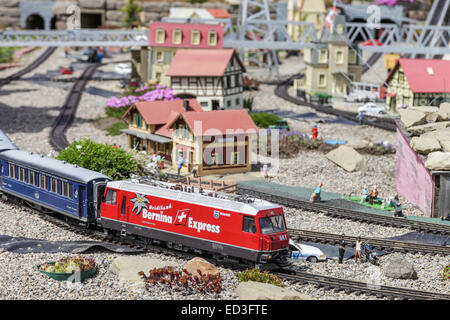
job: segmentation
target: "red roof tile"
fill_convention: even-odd
[[[183,103],[183,99],[175,99],[177,100],[164,101],[160,101],[138,102],[131,106],[124,115],[123,118],[129,113],[131,109],[136,108],[142,116],[147,124],[151,125],[166,124],[172,112],[184,112]],[[189,105],[192,111],[197,113],[203,110],[199,104],[196,99],[189,99]]]
[[[197,50],[181,50],[177,51],[167,72],[166,73],[167,76],[221,76],[223,75],[230,60],[233,55],[234,51],[233,49],[217,49],[213,50],[209,49],[199,49]]]
[[[243,133],[254,133],[258,132],[258,129],[245,109],[234,109],[232,110],[223,110],[199,112],[189,112],[181,114],[181,116],[193,132],[195,136],[209,136],[230,134]],[[177,118],[174,118],[166,124],[172,128],[174,123]]]
[[[398,68],[398,63],[402,67],[406,78],[413,93],[450,93],[450,61],[446,60],[430,59],[412,59],[402,58],[398,60],[397,65],[392,69],[395,70]],[[390,79],[395,72],[391,72],[388,76],[386,83]]]
[[[208,11],[214,18],[221,19],[226,19],[230,17],[230,16],[227,10],[225,9],[208,9]]]

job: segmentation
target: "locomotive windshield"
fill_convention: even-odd
[[[267,234],[285,231],[286,229],[285,223],[282,215],[275,215],[277,216],[264,217],[259,219],[259,222],[261,234]]]

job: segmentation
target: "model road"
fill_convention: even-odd
[[[51,131],[49,140],[51,145],[56,151],[60,151],[66,148],[69,144],[66,138],[65,133],[68,128],[73,122],[82,94],[87,83],[92,77],[96,70],[101,65],[98,63],[94,63],[87,67],[82,74],[73,85],[66,99],[61,111],[54,124]]]
[[[30,64],[24,68],[17,72],[3,79],[0,79],[0,87],[5,85],[11,82],[19,79],[24,75],[30,72],[35,69],[45,61],[53,54],[56,49],[56,47],[50,47],[45,50],[41,56],[40,56]]]

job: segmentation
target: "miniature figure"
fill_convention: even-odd
[[[177,165],[178,173],[178,177],[180,176],[180,172],[182,167],[184,163],[184,158],[181,156],[180,155]]]
[[[192,170],[192,175],[193,173],[194,178],[197,178],[198,177],[197,172],[198,174],[198,167],[199,166],[195,165]]]
[[[320,202],[321,200],[321,189],[323,185],[323,184],[321,181],[320,184],[316,187],[315,188],[311,196],[310,201],[310,202],[314,203],[316,202]]]
[[[361,256],[361,239],[359,236],[356,242],[355,249],[355,263],[357,263],[357,259],[359,258],[359,262],[360,264],[362,259]]]
[[[374,199],[375,201],[378,197],[378,192],[376,184],[375,186],[374,184],[373,188],[370,193],[368,197],[369,202],[372,206]]]
[[[318,127],[316,123],[315,122],[311,131],[312,135],[312,139],[317,139],[318,135]]]
[[[397,194],[394,198],[394,205],[395,211],[394,216],[398,217],[402,217],[404,216],[402,212],[402,207],[398,197],[398,195]]]
[[[268,168],[267,164],[264,164],[263,166],[263,170],[264,178],[267,179],[269,177],[268,172]]]

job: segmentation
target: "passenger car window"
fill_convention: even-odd
[[[249,217],[245,216],[243,218],[243,231],[246,232],[252,233],[256,233],[256,227],[255,220],[253,217]]]
[[[106,204],[110,204],[115,205],[116,203],[116,191],[112,190],[108,190],[105,198],[105,202]]]

